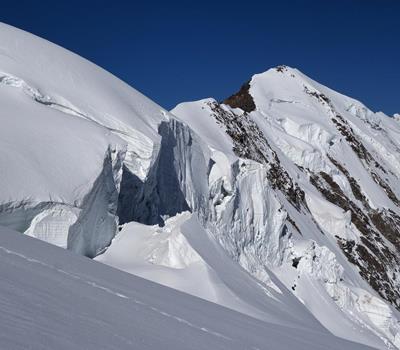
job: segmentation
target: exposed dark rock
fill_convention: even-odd
[[[325,94],[315,91],[310,91],[307,86],[304,86],[304,91],[309,95],[314,97],[322,103],[331,106],[331,101]]]
[[[393,191],[387,183],[376,173],[372,171],[371,170],[371,175],[373,179],[386,193],[389,198],[390,199],[398,206],[400,207],[400,201],[394,193]]]
[[[395,213],[391,210],[382,209],[384,210],[377,210],[371,211],[370,216],[371,220],[376,228],[383,234],[385,238],[389,241],[397,248],[398,252],[400,252],[400,216]]]
[[[382,252],[378,250],[378,255],[375,254],[376,251],[376,243],[368,241],[365,237],[362,237],[362,244],[358,244],[352,240],[346,240],[337,236],[338,243],[344,253],[350,262],[359,267],[360,274],[371,286],[375,290],[379,293],[381,297],[393,304],[398,309],[400,309],[400,294],[398,284],[388,274],[386,263],[393,268],[397,267],[392,265],[399,262],[394,255],[387,251]],[[372,247],[375,251],[375,252],[370,251]]]
[[[302,234],[299,228],[294,220],[289,216],[288,215],[287,220],[297,231],[301,236]]]
[[[365,168],[369,171],[373,179],[377,184],[381,186],[391,200],[398,206],[400,206],[400,201],[390,187],[388,183],[384,181],[372,167],[381,172],[386,174],[387,172],[371,154],[365,147],[355,134],[353,130],[344,118],[339,115],[336,115],[336,118],[331,118],[337,128],[345,138],[353,150],[364,163]]]
[[[255,161],[269,166],[268,177],[272,187],[278,189],[283,192],[288,200],[298,209],[304,202],[305,194],[292,179],[285,169],[282,166],[276,153],[271,147],[264,135],[257,125],[247,114],[237,115],[229,111],[225,110],[217,103],[210,103],[209,105],[214,114],[214,116],[219,123],[225,126],[227,134],[230,136],[234,144],[233,149],[237,156]]]
[[[385,212],[385,216],[380,212],[373,211],[367,205],[367,214],[345,195],[337,183],[333,180],[329,174],[322,173],[310,175],[310,181],[323,195],[328,200],[332,203],[351,213],[351,220],[355,227],[359,230],[362,235],[358,244],[354,241],[347,240],[337,237],[339,245],[350,262],[358,266],[360,270],[360,274],[382,297],[394,305],[400,310],[400,298],[399,285],[390,275],[390,271],[398,271],[400,261],[399,254],[387,245],[385,238],[396,246],[400,243],[400,233],[398,230],[400,219],[394,212]],[[354,185],[353,194],[355,191],[355,197],[364,204],[363,196],[358,187]],[[340,170],[348,173],[344,167]]]
[[[301,257],[296,257],[292,259],[292,267],[297,268],[298,265],[301,259]]]
[[[283,73],[283,72],[287,71],[288,67],[287,69],[287,66],[283,65],[280,65],[275,68],[277,72]]]
[[[250,86],[250,81],[244,84],[243,84],[239,91],[233,95],[224,100],[223,103],[233,108],[240,108],[244,111],[248,113],[255,110],[256,106],[252,97],[249,92]]]
[[[361,160],[365,160],[369,165],[373,161],[373,157],[371,155],[362,143],[358,139],[355,135],[354,131],[345,119],[339,115],[336,115],[336,118],[332,118],[333,123],[335,124],[337,129],[345,138],[353,150],[358,156]]]
[[[370,209],[370,207],[367,199],[363,193],[357,181],[352,177],[350,175],[346,168],[332,157],[328,155],[328,157],[333,164],[345,175],[349,183],[353,193],[354,197],[362,203],[366,209]]]

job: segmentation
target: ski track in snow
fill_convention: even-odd
[[[147,308],[153,311],[166,317],[171,318],[192,328],[211,335],[217,337],[225,339],[226,340],[233,341],[235,340],[217,332],[212,331],[204,327],[198,326],[186,320],[171,314],[152,306],[108,288],[91,281],[84,279],[77,275],[71,273],[62,269],[56,267],[45,263],[36,259],[30,258],[22,254],[8,249],[4,247],[0,246],[0,250],[7,254],[16,256],[22,259],[31,263],[37,264],[43,267],[54,270],[67,276],[74,279],[84,283],[92,287],[103,291],[107,293],[115,296],[119,298],[125,299],[136,304]],[[251,349],[256,350],[260,350],[252,346]]]

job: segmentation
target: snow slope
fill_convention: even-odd
[[[365,347],[336,338],[325,331],[313,331],[269,324],[180,292],[119,271],[40,241],[1,227],[0,242],[0,271],[2,279],[0,286],[1,323],[0,334],[0,346],[5,349],[70,349],[74,348],[95,349],[231,349],[333,349],[367,349]]]
[[[105,253],[95,258],[96,260],[128,272],[199,297],[271,323],[286,325],[290,324],[298,328],[317,329],[323,328],[308,312],[303,305],[294,299],[284,286],[277,283],[281,289],[276,286],[266,286],[261,284],[227,256],[223,250],[208,234],[200,224],[196,216],[186,212],[167,220],[164,227],[154,226],[148,226],[133,222],[125,225]]]

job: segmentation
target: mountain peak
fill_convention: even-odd
[[[263,72],[255,74],[253,77],[256,76],[274,73],[279,73],[291,75],[295,75],[297,73],[301,73],[299,70],[293,67],[291,67],[287,65],[281,64],[283,65],[280,65],[270,68]]]
[[[238,91],[221,102],[233,108],[239,108],[248,113],[249,113],[257,109],[255,108],[260,106],[257,104],[265,102],[264,96],[258,103],[256,95],[260,92],[263,96],[267,91],[269,95],[276,93],[283,92],[279,98],[284,97],[284,94],[290,94],[296,91],[299,93],[303,94],[306,88],[313,91],[317,89],[316,88],[313,83],[315,82],[295,68],[290,67],[286,65],[279,65],[260,73],[254,74],[251,79],[244,83]]]

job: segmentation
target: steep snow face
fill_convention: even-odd
[[[398,165],[400,158],[400,126],[396,120],[381,113],[373,113],[361,103],[331,90],[310,79],[297,70],[282,66],[255,76],[234,95],[221,104],[212,99],[180,104],[172,112],[199,134],[209,145],[211,151],[209,167],[202,172],[208,178],[209,192],[207,209],[199,211],[200,219],[232,259],[265,284],[272,286],[271,276],[275,276],[334,334],[378,347],[387,348],[399,347],[399,296],[400,174]],[[232,149],[237,157],[232,157]]]
[[[123,172],[143,182],[157,156],[162,137],[159,133],[159,124],[170,119],[168,113],[135,90],[102,69],[68,51],[35,36],[4,24],[0,24],[0,99],[1,103],[0,154],[1,171],[0,182],[0,224],[89,256],[94,256],[108,246],[116,231],[118,222],[117,214],[121,180]]]

